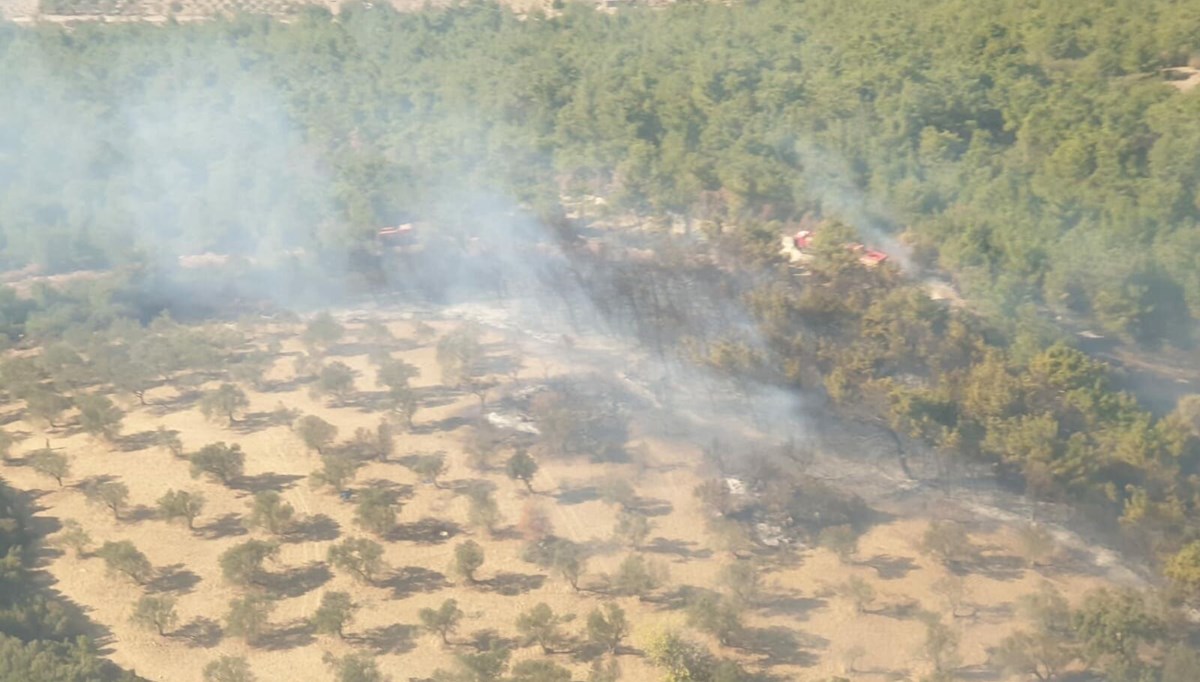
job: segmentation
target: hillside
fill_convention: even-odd
[[[683,679],[711,682],[880,678],[1193,682],[1200,584],[1200,398],[1194,385],[1200,293],[1200,89],[1187,87],[1200,58],[1200,9],[1186,0],[1052,2],[1048,0],[784,0],[605,7],[570,2],[543,15],[488,1],[416,8],[346,1],[334,12],[263,4],[229,15],[228,5],[178,6],[185,21],[161,21],[169,5],[61,2],[47,22],[0,22],[0,451],[14,506],[0,520],[29,519],[1,565],[0,676],[31,677],[42,646],[52,682],[92,682],[103,658],[156,679],[304,679],[545,682]]]

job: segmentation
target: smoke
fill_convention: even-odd
[[[795,152],[798,157],[806,198],[816,203],[822,215],[838,219],[856,228],[867,245],[883,250],[898,267],[910,274],[913,270],[909,248],[894,237],[894,221],[887,217],[893,215],[893,211],[875,196],[861,189],[863,182],[854,176],[851,166],[844,158],[817,145],[801,141],[795,144]]]
[[[149,269],[142,291],[172,310],[186,305],[200,313],[244,296],[270,299],[278,305],[299,310],[346,300],[349,280],[367,275],[351,258],[344,221],[353,208],[340,203],[337,184],[357,179],[335,176],[289,113],[297,93],[280,91],[270,76],[271,65],[251,49],[191,26],[170,28],[171,36],[139,52],[117,47],[88,54],[89,68],[99,69],[89,89],[78,92],[71,66],[38,51],[35,39],[16,40],[0,62],[8,105],[0,114],[0,173],[3,214],[24,216],[19,229],[6,229],[24,241],[5,245],[14,266],[29,258],[53,272],[137,259]],[[416,222],[420,251],[401,255],[380,248],[373,263],[391,290],[461,310],[544,340],[580,335],[606,339],[627,363],[611,367],[631,389],[651,393],[661,404],[691,415],[693,425],[713,422],[718,413],[749,412],[761,428],[779,438],[805,432],[801,398],[768,382],[735,382],[696,366],[678,342],[686,336],[708,341],[734,337],[761,352],[768,346],[735,291],[657,266],[669,245],[646,237],[650,261],[596,263],[580,257],[558,226],[541,221],[525,197],[513,196],[501,175],[523,166],[553,168],[546,153],[507,138],[507,161],[488,167],[479,132],[487,123],[472,111],[460,111],[453,129],[467,132],[444,152],[459,159],[450,166],[472,170],[451,178],[444,164],[427,171],[420,158],[403,160],[404,176],[380,183],[387,215]],[[843,164],[811,148],[802,154],[806,184],[825,212],[859,226],[869,240],[882,242],[883,228]],[[393,145],[390,163],[404,150],[404,138],[438,128],[428,112],[396,106],[388,124],[404,133]],[[378,229],[360,221],[353,229]],[[342,133],[355,127],[340,121]]]
[[[148,270],[153,297],[189,301],[227,298],[231,291],[248,291],[297,303],[312,294],[285,273],[296,268],[334,270],[346,260],[336,249],[345,241],[327,233],[335,212],[330,178],[287,113],[286,98],[254,64],[254,53],[192,27],[171,27],[172,40],[126,48],[120,39],[110,47],[93,35],[83,68],[95,71],[95,78],[82,90],[76,64],[63,64],[62,50],[27,33],[11,43],[0,59],[0,76],[8,100],[0,119],[0,213],[6,221],[5,267],[37,262],[45,272],[65,272],[133,262]],[[122,31],[127,29],[87,27],[81,32]],[[191,273],[180,265],[205,266]],[[331,272],[330,283],[345,272]],[[164,30],[130,26],[139,31]]]

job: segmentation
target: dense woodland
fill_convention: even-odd
[[[28,565],[34,553],[24,519],[16,506],[17,494],[6,485],[0,485],[0,571],[0,679],[39,680],[47,682],[100,682],[106,680],[136,682],[141,679],[130,673],[122,673],[101,657],[92,638],[86,632],[86,625],[70,606],[55,598],[40,592],[28,570]]]
[[[4,28],[0,64],[8,106],[0,123],[0,225],[6,266],[37,262],[56,272],[211,249],[261,254],[296,245],[342,255],[383,224],[446,213],[481,197],[510,197],[549,211],[563,195],[602,194],[615,208],[736,226],[773,219],[787,221],[811,211],[846,219],[874,239],[900,234],[912,245],[914,261],[951,271],[970,296],[1007,315],[1034,301],[1085,312],[1111,330],[1149,341],[1186,341],[1200,299],[1197,101],[1165,84],[1160,68],[1186,64],[1200,49],[1200,10],[1188,2],[826,2],[683,3],[664,11],[631,9],[609,16],[572,3],[551,19],[526,21],[491,3],[468,3],[454,11],[399,14],[380,4],[346,6],[337,18],[315,9],[286,24],[258,16],[202,24]]]
[[[351,3],[338,17],[314,8],[285,23],[249,16],[197,24],[0,28],[0,265],[9,270],[35,264],[49,273],[117,267],[118,277],[73,283],[64,292],[36,286],[30,298],[0,290],[0,324],[12,343],[47,344],[40,362],[9,360],[0,375],[6,394],[52,416],[67,410],[81,373],[131,394],[179,368],[220,364],[220,355],[164,345],[164,326],[140,328],[173,303],[164,270],[184,253],[234,253],[294,274],[263,286],[293,293],[314,269],[362,289],[404,282],[411,260],[382,255],[374,234],[380,226],[416,220],[441,232],[447,251],[473,233],[508,240],[485,223],[518,208],[567,231],[629,214],[688,226],[686,237],[637,236],[661,256],[651,265],[572,251],[570,266],[545,275],[579,280],[601,315],[664,352],[671,347],[737,381],[785,386],[821,394],[845,414],[884,418],[896,432],[952,457],[993,464],[1001,477],[1037,498],[1072,502],[1106,520],[1170,579],[1169,602],[1189,603],[1200,590],[1200,405],[1191,400],[1159,419],[1112,386],[1107,370],[1042,322],[1044,309],[1070,310],[1141,344],[1190,345],[1200,307],[1200,97],[1171,88],[1160,71],[1200,56],[1200,7],[1190,2],[1038,2],[1034,0],[684,3],[659,11],[632,9],[608,15],[568,3],[560,14],[526,20],[488,3],[410,14]],[[803,278],[778,263],[778,236],[812,214],[821,218],[816,260]],[[922,268],[948,272],[974,305],[971,313],[930,301],[911,276]],[[903,266],[865,269],[840,246],[856,237],[891,249]],[[1122,648],[1110,680],[1154,680],[1161,667],[1137,665]],[[562,205],[603,197],[572,224]]]

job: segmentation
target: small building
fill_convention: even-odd
[[[378,237],[386,241],[410,239],[413,235],[414,227],[412,223],[407,223],[399,225],[386,227],[379,229],[377,233]]]
[[[802,263],[811,260],[812,255],[809,251],[813,245],[814,233],[810,230],[801,230],[792,235],[783,236],[780,254],[788,258],[791,263]],[[889,256],[885,252],[868,248],[860,243],[849,243],[844,246],[856,255],[860,264],[870,268],[876,267],[887,260]]]
[[[888,259],[888,255],[884,252],[872,249],[865,249],[865,247],[859,257],[859,262],[866,267],[875,267],[883,263]]]

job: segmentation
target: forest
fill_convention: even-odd
[[[313,7],[286,24],[261,15],[193,24],[3,28],[0,65],[11,105],[2,113],[0,231],[6,267],[36,263],[54,273],[205,251],[263,253],[306,246],[328,259],[342,259],[383,225],[452,212],[466,198],[501,197],[548,212],[564,196],[603,195],[612,209],[741,227],[813,213],[849,221],[876,241],[907,244],[913,266],[948,271],[970,297],[1005,319],[1037,304],[1089,315],[1107,330],[1147,342],[1187,343],[1199,301],[1196,97],[1180,96],[1160,70],[1196,59],[1200,11],[1187,1],[1057,3],[1028,0],[825,2],[682,3],[664,11],[633,8],[610,15],[573,2],[551,17],[527,21],[495,4],[473,1],[445,11],[397,13],[382,5],[346,4],[337,16]]]
[[[0,289],[0,329],[17,351],[41,347],[38,362],[10,357],[0,367],[3,395],[52,427],[63,412],[104,422],[107,407],[86,394],[102,384],[139,401],[179,369],[255,373],[259,356],[162,342],[176,333],[168,315],[197,318],[251,292],[300,309],[393,291],[441,301],[466,279],[500,291],[524,277],[581,293],[598,316],[659,354],[677,353],[744,388],[766,385],[817,396],[843,417],[883,423],[898,439],[924,445],[944,468],[959,462],[990,467],[998,480],[1032,499],[1075,506],[1159,572],[1165,609],[1190,606],[1200,593],[1200,399],[1185,399],[1170,414],[1152,415],[1050,320],[1068,314],[1147,349],[1193,347],[1200,295],[1200,95],[1173,87],[1163,69],[1200,64],[1200,5],[1183,1],[759,1],[599,11],[570,1],[548,15],[521,16],[488,1],[404,14],[372,2],[302,10],[287,21],[250,15],[193,23],[0,27],[0,215],[0,269],[45,275],[108,271],[61,285]],[[1186,655],[1166,645],[1185,638],[1178,610],[1144,627],[1147,655],[1087,635],[1086,613],[1069,638],[1091,666],[1113,681],[1173,680]],[[65,670],[46,679],[87,680],[111,674],[67,625],[39,624],[2,629],[21,640],[44,639]],[[779,236],[819,223],[815,262],[799,277],[777,255]],[[422,263],[380,245],[378,229],[404,222],[431,232]],[[579,236],[598,231],[613,243],[651,248],[655,261],[633,263],[578,247]],[[929,299],[919,280],[935,272],[952,280],[971,306],[954,308]],[[178,270],[179,258],[204,254],[232,255],[219,280]],[[841,247],[858,239],[892,254],[886,267],[866,269]],[[529,259],[521,249],[543,238],[563,244],[567,264]],[[13,535],[7,576],[20,581],[24,538]],[[41,602],[7,607],[38,614]]]

